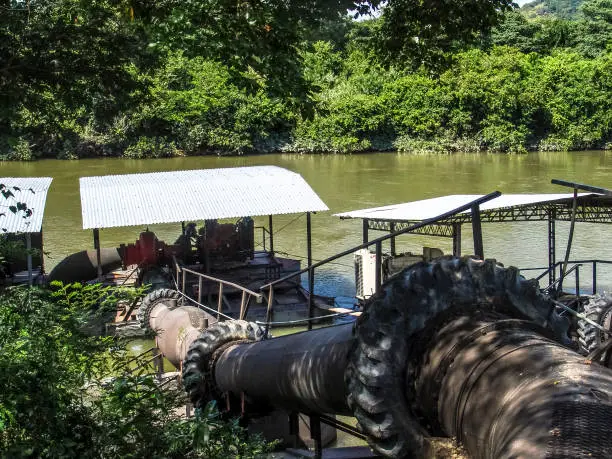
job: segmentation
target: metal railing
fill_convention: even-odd
[[[589,259],[587,260],[580,260],[568,261],[568,265],[572,265],[561,279],[564,261],[556,262],[553,266],[546,268],[542,267],[528,268],[521,268],[520,272],[533,271],[544,271],[534,279],[538,280],[542,279],[552,271],[556,272],[558,269],[558,276],[554,283],[544,288],[545,291],[551,291],[557,288],[567,278],[570,273],[574,273],[574,280],[576,294],[579,295],[582,290],[581,277],[581,268],[585,268],[590,266],[591,272],[591,294],[596,294],[598,290],[598,266],[603,265],[612,265],[612,260]]]
[[[258,303],[262,301],[263,295],[233,282],[218,278],[198,272],[180,265],[176,257],[173,257],[174,269],[176,276],[175,281],[180,292],[188,299],[193,299],[186,292],[188,274],[197,277],[198,281],[197,303],[202,305],[204,280],[218,284],[217,319],[220,320],[227,317],[223,312],[224,291],[224,287],[232,287],[242,292],[240,307],[239,319],[243,320],[246,316],[252,298],[255,298]]]
[[[309,316],[308,329],[311,329],[314,309],[314,279],[315,269],[350,254],[358,250],[375,246],[376,256],[376,278],[375,283],[377,292],[380,288],[381,282],[382,244],[385,241],[443,220],[459,213],[471,210],[474,236],[475,254],[482,256],[482,235],[480,229],[479,206],[501,195],[500,191],[495,191],[435,217],[427,219],[403,229],[383,236],[351,248],[313,264],[299,271],[292,273],[260,287],[260,291],[267,297],[266,328],[266,337],[270,326],[273,310],[275,287],[284,282],[302,274],[308,273],[309,291],[308,301],[309,305]],[[267,291],[267,295],[263,292]]]

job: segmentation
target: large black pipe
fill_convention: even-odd
[[[47,277],[48,281],[59,281],[66,283],[85,281],[95,279],[98,275],[97,251],[93,250],[84,250],[70,255],[65,258],[56,265]],[[101,269],[103,274],[111,271],[120,267],[122,262],[118,249],[114,248],[101,248]]]
[[[349,325],[320,329],[287,337],[265,340],[260,326],[240,321],[222,323],[204,332],[190,347],[184,366],[184,384],[196,406],[215,398],[220,401],[246,400],[247,408],[270,405],[310,413],[353,413],[372,448],[385,457],[424,457],[428,435],[457,436],[474,458],[539,458],[608,457],[612,447],[612,437],[607,433],[612,425],[612,370],[591,363],[563,345],[566,324],[554,311],[554,304],[539,292],[537,284],[521,278],[515,269],[502,267],[494,262],[449,258],[413,266],[395,277],[367,305],[355,327]]]
[[[246,393],[250,397],[280,408],[307,413],[331,413],[351,415],[346,401],[347,397],[344,381],[344,370],[347,364],[349,352],[354,341],[352,334],[352,324],[345,324],[286,336],[248,344],[241,344],[233,346],[224,351],[215,362],[214,371],[215,385],[221,392],[237,394]]]
[[[416,382],[419,404],[428,420],[437,424],[448,435],[454,436],[463,443],[474,459],[516,458],[550,458],[609,457],[612,452],[612,436],[602,433],[612,428],[612,375],[609,369],[591,362],[569,349],[546,337],[531,323],[492,314],[464,316],[452,321],[433,336],[420,368],[420,375]]]

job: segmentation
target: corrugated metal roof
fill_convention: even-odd
[[[32,233],[41,232],[47,193],[53,178],[45,177],[28,178],[20,177],[0,177],[0,183],[6,186],[15,195],[6,199],[0,194],[0,232],[15,233]],[[17,202],[24,202],[32,211],[32,215],[24,219],[24,212],[13,213],[8,207],[13,205]]]
[[[297,213],[330,210],[299,174],[274,166],[255,166],[251,167],[228,168],[104,176],[80,178],[80,189],[83,225],[84,229],[131,226],[188,221]]]
[[[333,215],[342,218],[355,218],[392,221],[420,221],[435,217],[478,199],[482,195],[448,195],[440,197],[386,206],[356,210]],[[481,211],[540,203],[555,202],[566,199],[571,200],[574,194],[504,194],[479,206]],[[583,193],[578,196],[589,195]]]

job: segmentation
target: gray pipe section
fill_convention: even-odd
[[[576,353],[545,337],[525,322],[490,316],[477,319],[473,317],[462,317],[448,324],[434,335],[423,358],[416,386],[419,405],[430,422],[436,422],[447,435],[456,436],[465,446],[472,457],[477,459],[518,458],[541,458],[610,457],[612,450],[612,437],[609,433],[612,426],[612,371],[600,365],[592,364]]]
[[[243,393],[254,399],[258,399],[287,410],[293,410],[305,413],[331,413],[351,415],[346,401],[347,395],[344,380],[344,371],[347,365],[347,358],[353,344],[352,323],[299,333],[249,344],[234,345],[224,351],[214,364],[214,376],[216,387],[222,392],[229,392],[239,395]]]

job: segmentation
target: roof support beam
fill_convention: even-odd
[[[270,256],[274,256],[274,245],[273,226],[273,216],[269,214],[269,232],[270,244],[270,248],[269,253],[270,251]]]
[[[93,229],[94,247],[96,251],[97,269],[98,279],[102,279],[101,253],[99,231],[98,227]]]
[[[460,223],[457,223],[453,224],[453,256],[457,257],[461,256],[461,229],[462,225]]]
[[[308,318],[311,319],[314,317],[314,269],[310,268],[308,271]],[[312,264],[312,241],[311,218],[311,213],[307,211],[306,215],[307,237],[307,263],[309,268]],[[308,330],[312,330],[312,320],[308,320]]]
[[[28,281],[28,285],[31,287],[33,283],[33,275],[32,270],[33,272],[32,261],[32,254],[31,247],[32,249],[31,240],[31,233],[26,233],[26,241],[27,259]],[[44,256],[41,252],[41,260],[43,256]]]
[[[555,265],[556,263],[556,232],[555,219],[556,213],[554,208],[550,210],[548,221],[548,249],[549,285],[553,285],[556,279]]]
[[[472,226],[474,246],[474,254],[478,259],[484,260],[484,253],[482,235],[482,231],[479,205],[475,205],[471,208]]]

